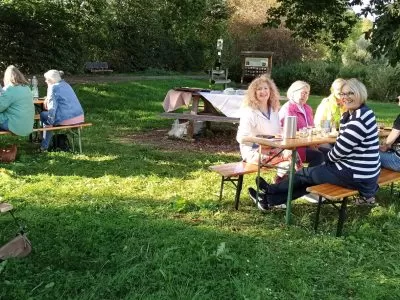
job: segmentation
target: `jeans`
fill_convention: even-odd
[[[381,161],[381,166],[382,168],[386,168],[395,171],[400,172],[400,158],[394,151],[390,151],[384,152],[381,151],[379,152]]]
[[[307,147],[306,150],[306,162],[307,162],[309,167],[312,167],[317,166],[321,164],[325,161],[325,157],[323,153],[321,151]]]
[[[52,131],[47,131],[43,132],[43,138],[41,144],[41,148],[44,149],[48,149],[51,139],[53,134]],[[40,120],[44,128],[49,125],[47,121],[49,112],[47,111],[42,111],[40,114]]]
[[[9,131],[8,123],[8,119],[1,124],[0,125],[0,129],[2,130]]]
[[[307,167],[300,170],[295,173],[293,185],[293,199],[296,199],[308,194],[307,187],[324,183],[329,183],[348,188],[359,190],[362,196],[370,197],[374,196],[378,188],[377,184],[371,184],[371,180],[367,182],[363,181],[358,181],[354,179],[351,170],[345,169],[338,171],[333,164],[324,164],[313,167]],[[289,181],[288,179],[276,184],[269,185],[268,192],[264,197],[270,205],[278,205],[286,203],[289,186]]]

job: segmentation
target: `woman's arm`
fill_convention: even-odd
[[[9,89],[5,91],[0,94],[0,112],[2,112],[8,109],[12,102],[12,97],[10,97],[10,87]]]
[[[253,115],[250,110],[244,110],[242,116],[241,116],[239,125],[236,140],[237,138],[238,143],[242,144],[243,142],[243,138],[248,136],[252,136],[255,134],[252,134],[254,130],[255,124],[254,116]]]
[[[393,128],[390,133],[385,142],[384,145],[381,145],[380,148],[381,151],[385,152],[390,149],[392,145],[397,139],[400,135],[400,130],[395,129]]]
[[[365,135],[361,133],[368,131],[363,124],[357,120],[355,121],[351,121],[347,124],[345,129],[340,134],[334,145],[334,146],[328,154],[328,159],[333,162],[338,161],[347,156],[352,152],[354,148],[361,144],[365,137]]]
[[[52,85],[48,87],[47,96],[46,98],[47,102],[48,117],[47,122],[49,125],[53,125],[55,121],[55,115],[57,108],[57,103],[55,95],[55,90],[54,92],[55,87],[56,86]]]

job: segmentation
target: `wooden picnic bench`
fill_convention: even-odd
[[[222,177],[219,196],[219,199],[221,202],[225,182],[230,182],[234,185],[236,189],[235,198],[235,209],[238,210],[240,198],[243,182],[243,178],[245,174],[258,173],[258,166],[254,164],[247,163],[242,161],[239,162],[229,163],[211,166],[209,168],[210,170],[218,173]],[[264,171],[269,168],[263,168]]]
[[[86,62],[84,67],[85,69],[86,70],[93,73],[100,72],[113,72],[113,70],[111,68],[110,70],[107,62]]]
[[[75,151],[75,137],[79,138],[78,139],[78,142],[79,152],[82,153],[81,128],[91,126],[94,124],[90,123],[79,123],[81,124],[68,125],[64,125],[49,127],[44,128],[42,127],[38,128],[34,128],[32,132],[37,133],[49,131],[66,131],[66,133],[71,135],[72,139],[72,151]],[[12,135],[14,134],[10,131],[0,131],[0,135]]]
[[[358,190],[350,189],[346,188],[336,185],[328,183],[324,183],[307,188],[308,192],[318,195],[319,199],[317,209],[314,225],[314,230],[317,231],[319,220],[320,213],[322,204],[326,203],[331,205],[336,208],[339,212],[336,236],[341,236],[343,229],[344,222],[346,217],[346,210],[348,202],[348,198],[359,194]],[[392,171],[388,169],[382,168],[378,181],[378,184],[380,187],[391,184],[391,196],[393,193],[393,186],[395,182],[400,181],[400,172]],[[340,208],[336,203],[341,202]]]

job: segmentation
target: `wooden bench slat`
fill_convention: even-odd
[[[210,165],[209,169],[216,172],[222,176],[221,181],[220,194],[219,198],[221,201],[223,191],[224,184],[227,180],[231,182],[236,186],[235,202],[235,206],[236,210],[238,209],[241,191],[242,189],[243,178],[245,174],[254,173],[258,173],[258,165],[251,164],[241,161],[242,162],[237,162],[211,166]],[[271,169],[267,167],[264,167],[260,170],[266,170]]]
[[[307,191],[314,194],[320,195],[327,199],[332,200],[336,200],[341,199],[358,194],[357,190],[350,189],[338,186],[333,184],[328,183],[324,183],[326,184],[322,184],[313,186],[307,188]]]
[[[378,181],[378,185],[380,186],[389,184],[400,180],[400,172],[396,172],[388,169],[382,168],[381,171]]]
[[[342,187],[332,184],[327,183],[313,186],[306,188],[308,192],[323,196],[325,198],[331,200],[338,200],[342,199],[346,197],[353,196],[358,194],[358,190],[355,190]],[[400,172],[396,172],[388,169],[382,168],[380,175],[378,179],[378,185],[383,186],[400,180]]]
[[[235,118],[223,116],[219,116],[203,114],[199,114],[179,113],[173,113],[165,112],[160,114],[160,117],[166,118],[177,119],[187,120],[204,121],[218,122],[235,123],[239,123],[240,119],[241,118]]]
[[[66,125],[50,127],[43,128],[43,127],[39,128],[35,128],[34,127],[33,132],[54,131],[66,129],[80,128],[83,127],[91,126],[94,124],[90,123],[81,123],[83,124],[70,125]]]
[[[237,176],[256,172],[259,170],[258,169],[257,165],[251,164],[249,164],[245,162],[236,162],[234,163],[229,163],[221,165],[212,166],[211,165],[210,170],[214,171],[225,177],[230,176]]]

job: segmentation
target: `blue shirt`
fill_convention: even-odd
[[[79,101],[74,91],[70,85],[63,80],[59,82],[48,87],[47,95],[48,101],[48,124],[52,125],[56,125],[66,120],[77,117],[84,114],[83,110]]]

